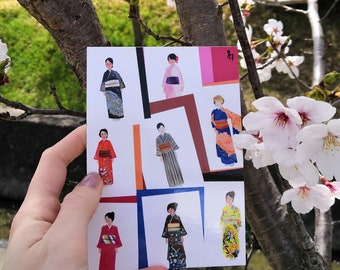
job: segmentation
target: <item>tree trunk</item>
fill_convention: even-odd
[[[323,30],[320,17],[318,11],[318,0],[308,0],[308,16],[311,27],[312,32],[313,48],[313,72],[312,85],[318,84],[322,79],[325,73],[325,65],[324,60],[325,46]],[[319,252],[323,257],[326,263],[327,267],[326,269],[331,269],[332,257],[332,232],[333,228],[331,210],[325,212],[315,209],[315,239],[316,247]]]
[[[76,75],[81,86],[84,91],[86,90],[86,51],[88,46],[109,46],[109,43],[104,36],[94,7],[91,0],[46,0],[40,1],[18,0],[21,5],[48,30],[53,37],[63,53],[68,64]]]
[[[326,268],[324,269],[331,270],[332,256],[332,242],[333,232],[332,234],[333,229],[332,214],[331,210],[325,211],[327,212],[322,212],[318,209],[315,209],[315,234],[314,239],[315,237],[316,248],[318,251],[323,257],[326,263]]]
[[[254,168],[251,162],[245,161],[244,171],[245,175],[246,213],[247,221],[250,225],[265,255],[274,269],[300,269],[317,270],[324,269],[324,263],[321,257],[315,250],[314,244],[306,230],[299,215],[292,211],[287,211],[287,207],[280,204],[280,199],[281,195],[268,170],[265,168],[258,170]],[[196,1],[194,0],[176,0],[177,10],[186,41],[191,43],[196,46],[204,45],[209,46],[226,45],[226,40],[223,28],[222,20],[217,3],[213,0]],[[256,68],[250,66],[247,71],[252,73],[250,78],[257,78]],[[231,0],[229,3],[236,8],[238,8],[237,0]],[[245,115],[247,110],[243,101],[241,114]],[[234,21],[235,24],[239,29],[241,22]],[[253,84],[258,86],[258,80]],[[242,32],[238,29],[238,36]],[[244,32],[242,37],[246,37]]]
[[[325,49],[323,29],[321,24],[321,20],[318,13],[318,0],[308,0],[308,16],[311,27],[312,32],[313,48],[313,80],[312,85],[315,85],[321,82],[323,75],[324,77],[325,69],[324,59]]]
[[[198,46],[210,46],[227,45],[227,40],[225,35],[221,11],[216,1],[214,0],[176,0],[177,13],[178,13],[185,40],[187,42],[193,45]]]

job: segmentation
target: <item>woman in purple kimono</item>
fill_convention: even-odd
[[[105,60],[105,64],[107,69],[103,75],[100,91],[105,93],[106,100],[108,113],[109,118],[123,118],[124,116],[123,107],[122,92],[121,90],[126,87],[119,73],[112,69],[113,65],[113,59],[109,57]]]
[[[179,147],[175,141],[169,133],[165,133],[165,127],[163,123],[157,123],[157,129],[160,135],[156,139],[156,155],[159,156],[164,165],[166,175],[169,187],[181,186],[184,182],[181,170],[177,160],[175,150],[179,149]]]

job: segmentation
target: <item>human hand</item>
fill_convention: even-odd
[[[102,181],[98,173],[90,173],[65,197],[63,202],[59,203],[59,196],[65,181],[68,164],[83,152],[86,146],[86,127],[82,126],[76,129],[55,145],[45,150],[41,157],[39,164],[30,184],[24,201],[12,223],[9,241],[2,270],[10,270],[19,269],[23,270],[56,269],[71,270],[88,269],[87,240],[87,233],[88,225],[98,205],[103,187]],[[167,269],[155,267],[148,270],[156,270]]]
[[[30,184],[24,201],[13,221],[6,255],[2,270],[23,269],[87,269],[87,226],[98,205],[103,186],[100,176],[96,173],[90,173],[76,186],[74,190],[65,197],[63,203],[59,203],[59,196],[65,181],[68,164],[83,152],[86,146],[86,127],[82,126],[76,129],[55,145],[45,150],[41,157],[39,164]]]

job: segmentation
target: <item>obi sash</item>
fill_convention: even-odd
[[[115,236],[113,235],[103,235],[102,238],[102,242],[105,244],[114,244],[116,243],[115,238]]]
[[[99,150],[99,157],[111,157],[110,152],[110,150]]]
[[[168,232],[176,232],[180,231],[180,223],[176,222],[172,223],[168,223],[167,226]]]
[[[167,152],[171,150],[171,143],[169,142],[165,142],[167,143],[158,144],[159,149],[161,153]]]
[[[179,77],[175,76],[171,76],[166,78],[166,83],[169,84],[179,84]]]
[[[218,120],[214,121],[215,128],[219,130],[225,129],[229,127],[228,121],[224,119],[225,120]]]
[[[105,84],[105,88],[120,87],[119,80],[108,80],[110,81],[106,81]]]

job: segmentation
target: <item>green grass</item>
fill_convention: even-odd
[[[14,0],[0,0],[0,39],[7,44],[9,49],[8,54],[11,58],[11,67],[8,73],[11,82],[1,89],[1,94],[10,100],[19,101],[30,106],[41,108],[57,108],[50,93],[50,87],[55,86],[59,97],[62,103],[66,108],[84,111],[86,107],[86,97],[71,69],[67,64],[58,46],[47,30],[40,25],[31,15]],[[95,0],[94,2],[104,34],[113,46],[134,46],[134,39],[132,21],[128,17],[129,6],[127,2],[122,0],[113,1],[101,0]],[[180,35],[180,27],[177,14],[174,9],[168,8],[163,0],[152,1],[140,0],[140,13],[143,20],[156,34],[163,36],[172,35],[176,37]],[[163,46],[167,41],[156,41],[152,36],[145,36],[145,46]]]
[[[85,95],[82,91],[76,78],[66,63],[61,52],[50,34],[14,0],[0,2],[0,37],[8,46],[8,54],[11,58],[11,67],[8,73],[10,79],[10,83],[1,89],[1,94],[9,99],[18,101],[31,106],[42,108],[56,108],[52,97],[49,92],[51,85],[56,86],[58,94],[64,106],[77,110],[85,110]]]

